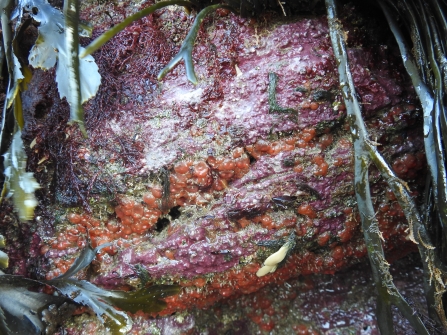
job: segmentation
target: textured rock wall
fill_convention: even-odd
[[[168,7],[128,27],[94,55],[103,77],[99,94],[85,106],[88,138],[83,138],[76,127],[66,125],[68,105],[59,99],[52,72],[35,71],[28,90],[23,97],[27,123],[24,135],[28,143],[35,142],[29,153],[29,166],[42,186],[38,194],[40,203],[34,222],[17,230],[12,210],[5,205],[1,216],[14,272],[52,278],[66,271],[89,238],[93,246],[110,242],[89,272],[81,275],[95,283],[110,289],[131,289],[139,287],[147,280],[151,283],[178,283],[184,287],[180,295],[167,298],[166,314],[197,306],[208,306],[222,299],[254,292],[268,284],[279,283],[302,274],[332,274],[364,259],[366,251],[359,225],[353,186],[352,146],[329,38],[326,18],[322,16],[297,16],[284,18],[270,11],[255,19],[243,19],[222,9],[205,20],[193,52],[199,84],[195,86],[187,81],[183,64],[179,65],[159,83],[155,76],[176,53],[193,21],[180,7]],[[421,115],[412,89],[393,46],[387,45],[388,39],[370,29],[375,24],[355,13],[355,8],[345,7],[350,57],[354,79],[371,133],[398,176],[408,181],[414,196],[418,196],[425,166],[421,128]],[[375,170],[370,177],[377,214],[386,249],[396,258],[413,249],[406,237],[407,226],[401,209]],[[96,36],[130,9],[125,5],[99,4],[93,8],[86,4],[82,16],[96,24]],[[260,277],[256,275],[264,260],[278,249],[291,234],[295,234],[295,247],[274,273]]]

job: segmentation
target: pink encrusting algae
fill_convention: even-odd
[[[66,104],[57,97],[55,85],[48,80],[52,75],[36,69],[30,85],[48,93],[25,97],[25,112],[35,119],[26,126],[25,137],[37,140],[30,155],[30,163],[44,188],[55,190],[54,199],[40,215],[52,228],[38,230],[40,257],[47,265],[46,279],[51,279],[65,272],[89,240],[93,247],[106,243],[112,244],[102,250],[89,277],[89,281],[109,289],[134,289],[141,284],[141,269],[147,273],[150,283],[177,283],[184,287],[179,295],[166,298],[168,306],[163,315],[190,308],[209,306],[219,300],[254,292],[270,283],[280,283],[298,275],[331,274],[361,261],[366,255],[354,193],[352,143],[341,95],[325,17],[297,18],[290,22],[273,21],[263,25],[226,13],[219,13],[202,28],[193,52],[199,84],[195,86],[187,82],[183,65],[178,66],[158,85],[155,77],[177,48],[191,22],[179,9],[162,9],[154,16],[140,20],[110,41],[95,56],[103,76],[103,88],[86,106],[88,138],[84,139],[71,127],[55,130],[66,136],[66,151],[54,149],[56,137],[41,124],[61,121]],[[416,127],[421,117],[407,78],[395,72],[401,65],[391,52],[380,49],[380,62],[372,48],[352,48],[349,55],[354,78],[372,136],[398,176],[407,180],[415,198],[420,193],[425,165],[421,130]],[[407,225],[402,211],[376,170],[370,176],[377,215],[386,250],[399,256],[414,249],[406,237]],[[296,245],[291,254],[275,272],[261,277],[256,275],[264,260],[276,250],[260,245],[264,241],[285,239],[293,232],[296,236]],[[271,112],[272,90],[277,104],[295,110],[287,113]],[[50,163],[63,153],[69,165]],[[45,118],[35,113],[35,106],[47,106]],[[268,78],[274,72],[279,79],[275,85]],[[170,21],[175,28],[171,33],[164,25]],[[45,154],[52,159],[37,164]],[[272,328],[266,323],[263,330]]]

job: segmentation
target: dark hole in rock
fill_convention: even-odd
[[[156,231],[161,232],[170,224],[170,220],[167,218],[160,218],[156,223]],[[171,218],[173,220],[174,220],[180,217],[181,213],[180,210],[180,206],[176,206],[172,208],[171,208],[168,214]]]
[[[256,159],[252,156],[248,154],[250,162],[250,164],[252,164],[256,162]]]
[[[34,115],[36,119],[43,119],[47,112],[47,106],[41,103],[36,105]]]
[[[161,232],[170,224],[170,220],[166,218],[160,218],[156,223],[156,230],[157,232]]]
[[[172,220],[174,220],[180,217],[181,213],[180,210],[180,206],[176,206],[172,208],[171,209],[169,213],[170,217],[171,215]]]

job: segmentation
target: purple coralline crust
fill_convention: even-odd
[[[276,25],[259,31],[236,20],[230,23],[235,27],[233,40],[239,40],[237,58],[234,64],[242,71],[236,76],[220,78],[223,94],[219,99],[207,100],[202,97],[206,90],[212,89],[214,76],[210,76],[208,67],[213,65],[206,62],[207,51],[201,54],[197,51],[204,47],[199,40],[196,50],[198,62],[194,65],[200,81],[196,87],[187,82],[183,67],[179,66],[167,75],[156,98],[143,100],[138,107],[141,138],[145,145],[145,158],[141,165],[145,172],[156,171],[162,166],[172,163],[185,154],[199,158],[205,158],[211,153],[221,153],[237,145],[248,145],[267,137],[272,130],[276,132],[289,132],[315,126],[324,121],[334,121],[345,114],[333,108],[329,102],[322,101],[315,110],[302,106],[313,99],[309,94],[297,91],[296,87],[304,87],[308,90],[332,90],[338,93],[338,76],[336,72],[325,18],[306,18],[294,23]],[[359,92],[365,104],[365,110],[374,111],[401,100],[402,88],[392,79],[383,75],[386,71],[386,60],[382,70],[371,68],[372,58],[370,51],[359,49],[351,52],[354,79],[359,86]],[[132,113],[122,110],[118,120],[108,123],[105,128],[94,130],[92,136],[98,136],[106,130],[111,136],[128,136],[136,131]],[[269,72],[277,73],[279,79],[276,91],[278,105],[296,109],[298,115],[270,114],[268,100]],[[213,34],[207,42],[217,46],[219,55],[224,57],[229,42],[221,39],[222,30],[225,25],[215,25],[213,29]],[[202,131],[202,136],[190,135],[193,128]],[[133,87],[129,87],[131,98]]]
[[[195,324],[195,318],[191,315],[187,315],[186,317],[182,317],[174,316],[164,318],[156,320],[156,326],[160,328],[161,332],[159,333],[162,335],[167,335],[185,333],[190,330],[194,328]]]
[[[190,277],[202,274],[225,271],[235,266],[238,262],[240,257],[245,256],[253,252],[253,248],[244,248],[240,246],[247,242],[247,237],[241,236],[237,233],[233,233],[226,231],[225,235],[217,236],[213,242],[206,239],[194,242],[193,240],[182,238],[180,244],[170,246],[163,243],[156,245],[156,250],[164,250],[167,248],[175,248],[175,260],[169,260],[165,258],[163,261],[155,265],[151,265],[145,266],[152,277],[158,278],[164,275],[175,276]],[[135,257],[136,262],[146,265],[147,261],[146,255],[151,255],[153,251],[149,249],[147,254],[143,253],[139,253]],[[233,256],[231,260],[225,261],[223,255],[215,255],[221,250],[230,250]]]
[[[209,40],[199,39],[195,48],[196,60],[195,68],[199,78],[199,84],[194,86],[187,82],[183,66],[179,66],[166,76],[155,99],[142,99],[138,107],[138,125],[135,125],[133,112],[123,110],[119,117],[107,123],[104,128],[93,130],[92,137],[109,136],[123,137],[138,136],[144,146],[142,158],[135,165],[142,176],[168,166],[186,157],[198,160],[213,156],[218,157],[236,148],[250,145],[267,138],[271,132],[295,132],[327,122],[342,119],[345,112],[333,106],[331,101],[321,101],[314,110],[308,106],[313,96],[296,88],[303,87],[310,92],[320,90],[331,91],[337,101],[341,101],[338,89],[338,76],[336,72],[325,18],[303,18],[293,23],[277,24],[259,30],[231,17],[222,19],[225,24],[216,24],[209,29]],[[112,266],[101,270],[95,281],[102,284],[119,282],[116,273],[123,277],[132,274],[132,265],[143,264],[151,276],[156,279],[164,276],[189,278],[198,275],[223,272],[236,266],[242,258],[256,255],[256,241],[269,239],[273,232],[258,226],[238,231],[237,219],[247,215],[256,215],[276,208],[272,201],[274,197],[289,196],[298,197],[294,207],[304,201],[312,207],[318,215],[312,222],[318,235],[329,231],[334,237],[343,229],[347,216],[342,212],[344,203],[352,203],[352,194],[345,191],[352,188],[353,177],[351,148],[345,144],[351,141],[348,134],[336,136],[332,145],[325,149],[318,146],[298,148],[271,156],[260,156],[246,175],[231,182],[221,197],[215,199],[206,209],[207,219],[182,217],[170,223],[173,234],[157,236],[119,253]],[[363,49],[350,50],[353,75],[367,112],[371,115],[381,108],[401,101],[403,89],[395,80],[389,78],[385,59],[378,69],[374,67],[371,52]],[[238,50],[233,67],[238,67],[239,74],[219,78],[208,71],[213,65],[207,62],[208,49],[204,43],[214,43],[220,56],[224,56],[229,42],[223,38],[223,32],[230,24],[238,44],[234,47]],[[296,109],[296,114],[269,114],[268,92],[269,88],[268,75],[272,71],[279,77],[276,89],[276,98],[279,105]],[[221,81],[222,95],[212,100],[203,99],[206,92],[217,78]],[[330,165],[326,176],[315,176],[316,166],[312,160],[319,155]],[[303,167],[302,172],[296,172],[282,163],[288,159],[298,160]],[[308,199],[309,192],[302,189],[302,185],[314,190],[318,198]],[[174,259],[169,259],[164,255],[167,250],[174,252]],[[224,250],[232,256],[225,258],[219,251]],[[134,88],[128,86],[130,98]],[[295,215],[292,209],[283,212]]]
[[[343,215],[341,215],[337,217],[324,220],[315,220],[313,224],[314,226],[318,228],[318,233],[321,234],[327,231],[332,232],[332,233],[340,231],[343,227],[343,223],[346,221],[346,217]]]
[[[134,265],[140,264],[145,266],[152,278],[159,278],[166,276],[190,277],[202,274],[223,272],[237,265],[241,257],[253,255],[256,242],[270,238],[272,233],[260,227],[234,232],[235,225],[231,217],[241,213],[262,213],[275,207],[271,198],[281,196],[296,196],[298,204],[310,194],[299,187],[303,184],[314,189],[322,198],[308,202],[319,212],[330,209],[335,213],[335,217],[313,220],[319,234],[329,231],[335,235],[342,229],[346,217],[332,199],[331,192],[339,193],[337,189],[352,186],[352,172],[341,169],[330,169],[327,178],[316,178],[311,167],[301,173],[296,173],[289,167],[284,167],[281,162],[288,157],[298,157],[308,162],[315,155],[322,151],[314,148],[308,156],[303,149],[281,153],[274,157],[263,156],[251,166],[250,172],[230,186],[223,197],[215,201],[204,218],[177,220],[172,223],[174,230],[177,225],[179,230],[168,236],[161,235],[141,245],[130,247],[119,254],[116,268],[103,272],[94,281],[102,284],[110,282],[109,276],[116,277],[116,273],[122,273],[123,276],[128,275],[130,270],[123,273],[122,264]],[[340,149],[335,145],[338,157],[348,159],[349,151]],[[175,259],[171,260],[163,256],[166,250],[174,250]],[[231,254],[232,258],[226,261],[224,255],[215,255],[224,249]],[[338,194],[337,202],[341,201],[342,194]]]
[[[199,275],[215,272],[223,272],[238,264],[240,257],[248,256],[254,252],[254,246],[249,243],[249,238],[260,240],[262,235],[258,233],[252,235],[236,233],[230,231],[220,230],[218,235],[212,241],[205,236],[205,230],[211,230],[203,227],[197,227],[194,231],[180,230],[162,242],[158,237],[143,246],[128,249],[119,254],[116,267],[112,268],[108,274],[104,273],[94,279],[96,283],[109,286],[117,283],[116,273],[123,277],[133,274],[132,265],[140,264],[145,266],[152,278],[160,278],[164,276],[173,277],[173,276],[190,278]],[[161,256],[165,254],[165,250],[175,250],[175,261]],[[226,259],[225,255],[219,252],[228,250],[231,254],[231,259]]]
[[[195,328],[196,324],[196,317],[192,314],[177,314],[179,315],[168,316],[154,320],[149,320],[139,317],[135,318],[132,328],[130,333],[135,334],[140,334],[151,335],[155,334],[164,335],[175,335],[188,334]]]
[[[421,128],[412,129],[408,129],[405,140],[403,141],[401,140],[397,141],[391,145],[386,147],[384,151],[385,151],[386,155],[391,156],[397,156],[404,153],[422,151],[424,147],[423,138],[421,135]]]
[[[297,18],[295,22],[279,22],[256,26],[231,14],[206,21],[194,49],[194,66],[200,82],[196,87],[187,81],[183,64],[178,65],[158,86],[153,75],[168,62],[154,54],[153,43],[160,43],[160,49],[174,54],[180,44],[169,39],[150,40],[154,21],[180,21],[185,32],[192,23],[179,9],[164,9],[158,17],[142,20],[115,37],[121,42],[139,37],[141,42],[135,50],[126,49],[124,55],[113,40],[95,55],[103,77],[103,90],[118,86],[119,95],[107,108],[116,109],[112,117],[100,116],[99,106],[104,106],[104,93],[100,93],[85,106],[89,139],[80,138],[70,127],[60,132],[72,147],[69,167],[80,171],[75,177],[88,182],[87,200],[92,212],[76,207],[65,209],[51,193],[54,182],[49,176],[45,191],[48,197],[54,197],[54,227],[40,236],[44,244],[41,253],[52,270],[69,266],[56,261],[70,262],[82,247],[83,238],[63,250],[65,232],[73,228],[82,228],[68,214],[78,215],[91,224],[86,230],[99,234],[106,232],[115,249],[96,263],[89,280],[106,288],[135,288],[140,284],[136,269],[141,266],[147,271],[152,283],[180,283],[186,286],[172,311],[185,309],[199,302],[187,295],[194,291],[212,303],[222,298],[220,288],[229,296],[251,292],[273,281],[279,282],[302,273],[332,273],[359,261],[366,253],[358,225],[353,186],[353,159],[350,135],[344,119],[346,115],[338,85],[338,77],[328,35],[326,18]],[[394,158],[422,147],[421,132],[410,130],[405,133],[410,142],[389,135],[393,130],[380,118],[394,106],[408,100],[407,84],[391,75],[392,63],[384,56],[379,65],[369,49],[349,50],[354,80],[372,128],[387,157]],[[190,163],[186,185],[195,187],[194,195],[207,201],[177,203],[172,193],[166,209],[159,198],[155,199],[154,190],[162,189],[162,170],[174,179],[177,167],[186,162]],[[209,177],[218,180],[220,171],[212,166],[209,159],[232,159],[238,149],[248,162],[243,175],[222,180],[222,188],[193,184],[196,165],[200,163],[210,170]],[[256,271],[272,250],[258,246],[258,242],[284,238],[296,233],[297,246],[288,260],[273,273],[257,279]],[[145,211],[158,213],[151,227],[142,232],[123,233],[124,221],[116,209],[131,203]],[[38,139],[30,159],[43,175],[65,167],[43,159],[40,142],[45,140],[40,129],[49,126],[35,117],[36,128],[28,134],[29,140]],[[272,71],[277,74],[276,100],[279,106],[295,109],[294,113],[269,113],[269,75]],[[297,141],[287,150],[255,156],[256,144],[285,143],[289,138]],[[31,92],[24,108],[33,117],[43,95]],[[384,185],[373,170],[375,205],[379,205],[384,197]],[[175,316],[155,321],[161,329],[182,328]],[[36,70],[31,86],[46,87],[49,75]],[[104,172],[106,180],[101,191],[95,191],[93,186]],[[290,197],[293,203],[281,206],[274,202],[275,197]],[[314,98],[314,92],[329,91],[331,97],[323,101]],[[271,226],[252,219],[265,214],[273,219]],[[25,273],[25,261],[17,260],[15,273]],[[155,62],[149,73],[142,72],[141,62]],[[184,330],[191,329],[195,321],[186,316]],[[250,279],[239,287],[237,283],[245,272]],[[144,197],[152,197],[159,204],[151,207]],[[197,278],[204,280],[196,289],[191,282]],[[173,217],[171,207],[179,207],[179,216]],[[326,163],[327,171],[318,171],[321,162]],[[56,96],[54,106],[64,106]],[[409,126],[405,118],[395,122]],[[389,219],[391,225],[404,218]],[[36,238],[32,246],[36,250],[39,242]],[[168,220],[167,227],[156,221]],[[302,139],[304,133],[313,138]],[[44,102],[53,107],[53,100]]]
[[[403,87],[392,78],[390,69],[388,64],[384,65],[373,66],[378,62],[374,62],[371,53],[366,53],[359,49],[350,49],[348,53],[350,61],[352,74],[357,92],[361,97],[362,107],[363,111],[370,113],[386,106],[393,105],[401,101],[401,96],[403,92]]]
[[[72,248],[68,248],[64,250],[54,250],[56,249],[50,250],[48,251],[45,256],[51,259],[51,258],[58,259],[56,258],[61,258],[65,256],[77,254],[79,252],[79,248],[74,247]]]
[[[204,218],[176,220],[172,222],[173,228],[179,226],[179,231],[167,236],[162,235],[146,242],[143,246],[132,246],[120,253],[113,268],[103,270],[99,276],[95,278],[95,282],[108,286],[115,285],[120,281],[115,277],[118,272],[122,278],[133,274],[132,265],[143,264],[154,279],[166,276],[192,277],[201,274],[223,272],[237,265],[240,258],[253,255],[256,242],[270,238],[272,233],[265,229],[259,228],[234,232],[235,225],[230,214],[240,212],[261,213],[274,208],[271,198],[285,196],[296,196],[298,205],[308,194],[299,187],[303,184],[313,189],[320,195],[320,199],[308,202],[318,211],[324,211],[330,208],[336,213],[335,217],[313,220],[319,234],[329,231],[334,235],[343,228],[343,223],[346,218],[340,211],[341,207],[332,201],[332,193],[337,195],[337,203],[341,202],[342,197],[351,197],[336,190],[351,187],[353,176],[349,168],[352,157],[350,148],[336,144],[340,141],[350,141],[341,136],[329,150],[324,151],[318,147],[307,149],[298,148],[287,152],[282,152],[275,156],[262,156],[252,164],[248,174],[234,181],[220,199],[216,199]],[[331,167],[325,179],[314,175],[315,166],[311,162],[313,157],[324,154],[328,163],[336,158],[345,163],[343,167]],[[289,167],[284,166],[283,162],[291,158],[302,161],[305,168],[299,174]],[[171,260],[164,256],[166,250],[174,250],[175,259]],[[221,250],[225,250],[232,254],[231,259],[225,260],[223,255],[217,253]],[[168,132],[164,131],[156,133],[161,137]],[[216,228],[215,221],[219,222]]]

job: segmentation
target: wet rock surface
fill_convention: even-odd
[[[140,317],[134,318],[135,322],[131,333],[144,334],[207,334],[211,335],[224,334],[240,335],[257,334],[284,334],[312,335],[316,334],[333,335],[349,334],[364,335],[379,335],[375,314],[375,290],[368,264],[360,264],[334,275],[311,275],[288,280],[280,284],[268,285],[257,292],[219,303],[207,309],[193,309],[161,318],[149,320]],[[418,256],[413,254],[392,264],[391,272],[400,292],[413,304],[415,311],[424,310],[423,271]],[[395,310],[393,315],[396,334],[403,335],[416,334],[406,320]],[[89,319],[89,324],[95,324],[93,317],[77,316],[65,330],[70,334],[82,334],[81,324]],[[100,324],[96,324],[94,331],[98,334],[103,334],[105,330]]]
[[[253,334],[262,333],[283,334],[323,334],[327,335],[348,334],[376,335],[380,334],[376,322],[374,288],[369,267],[365,263],[334,275],[313,275],[287,281],[280,285],[270,285],[253,294],[244,296],[227,303],[222,303],[206,311],[201,310],[192,312],[196,320],[192,334],[206,333],[210,334],[221,334],[227,332],[231,334]],[[402,260],[395,262],[392,266],[392,274],[402,294],[414,304],[416,310],[424,309],[424,303],[422,276],[423,272],[417,256],[413,255]],[[408,323],[398,313],[394,313],[395,327],[396,334],[416,334]]]
[[[257,20],[241,18],[221,11],[205,20],[193,52],[199,84],[195,86],[187,81],[183,64],[178,66],[159,84],[155,77],[177,51],[193,20],[179,8],[169,7],[137,22],[118,35],[94,55],[103,78],[99,94],[85,105],[88,137],[84,139],[76,127],[65,125],[69,114],[66,102],[59,99],[53,73],[35,70],[30,88],[23,97],[27,122],[24,132],[25,141],[36,143],[29,150],[29,165],[42,187],[38,192],[40,204],[34,223],[19,229],[11,208],[4,204],[1,219],[13,273],[51,279],[66,271],[89,239],[93,247],[110,241],[91,268],[79,276],[108,289],[137,289],[148,279],[149,283],[175,283],[184,286],[181,295],[165,298],[169,305],[162,315],[178,314],[149,323],[147,315],[135,315],[135,334],[170,332],[166,329],[192,330],[200,321],[197,312],[182,312],[194,308],[208,307],[227,298],[242,304],[245,298],[236,298],[273,284],[269,289],[287,295],[288,284],[298,296],[306,280],[283,284],[298,275],[321,274],[330,275],[363,261],[366,255],[353,188],[352,144],[324,16],[284,18],[268,12]],[[368,26],[363,19],[346,21],[353,76],[371,134],[396,173],[409,183],[413,196],[419,197],[425,169],[420,109],[395,49],[386,39],[366,37],[360,33]],[[377,172],[372,169],[370,180],[379,223],[387,252],[397,259],[415,248],[407,239],[407,225],[401,209]],[[291,254],[275,272],[261,277],[256,275],[264,260],[277,250],[260,244],[287,238],[293,232],[296,236],[296,245]],[[314,331],[353,326],[344,317],[331,315],[331,322],[302,315],[303,325]],[[288,299],[287,307],[299,312],[321,308],[323,302]],[[372,305],[366,295],[357,321],[372,327]],[[84,313],[70,329],[74,335],[83,318],[89,322],[90,334],[102,326]],[[97,24],[97,34],[107,27],[87,5],[84,15]],[[233,328],[254,331],[252,321],[235,319]],[[273,328],[263,316],[249,310],[259,322],[262,332]],[[317,291],[326,289],[324,276],[315,286]],[[348,295],[349,288],[342,288],[343,294]]]

